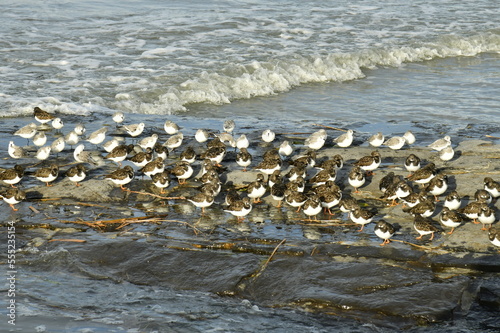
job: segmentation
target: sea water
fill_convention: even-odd
[[[198,127],[221,129],[223,119],[234,119],[240,127],[251,125],[255,128],[275,127],[284,131],[312,131],[315,124],[352,128],[362,137],[382,130],[387,136],[413,129],[421,143],[427,143],[446,133],[483,138],[485,134],[499,135],[498,120],[500,101],[500,35],[497,0],[480,0],[471,2],[418,0],[410,2],[373,0],[359,1],[238,1],[234,0],[216,1],[34,1],[25,0],[3,2],[0,47],[0,102],[1,142],[4,149],[13,131],[31,121],[33,107],[38,106],[71,122],[83,122],[90,129],[111,123],[111,113],[123,111],[127,122],[144,121],[159,128],[166,119],[178,120],[192,135]],[[377,329],[348,321],[338,321],[285,310],[263,309],[247,301],[223,299],[207,294],[128,284],[121,285],[123,293],[111,303],[113,283],[96,281],[76,274],[60,276],[39,272],[36,265],[24,271],[23,307],[18,311],[24,314],[18,331],[140,331],[147,330],[147,320],[156,328],[171,322],[172,331],[309,331],[326,332],[332,329],[363,332]],[[73,288],[77,295],[65,297],[64,288]],[[46,323],[56,317],[52,326]]]

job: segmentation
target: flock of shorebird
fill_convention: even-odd
[[[220,131],[214,132],[204,129],[198,129],[193,138],[203,148],[198,154],[192,144],[182,144],[187,141],[178,125],[168,119],[162,128],[169,137],[161,144],[157,133],[147,136],[142,135],[145,128],[144,123],[122,125],[125,118],[122,112],[116,112],[112,118],[123,137],[115,136],[106,141],[109,126],[105,126],[85,136],[85,126],[80,124],[64,135],[60,131],[64,126],[63,120],[35,106],[34,117],[39,124],[33,122],[17,130],[14,134],[31,141],[36,148],[35,160],[48,161],[70,145],[73,153],[74,164],[65,171],[65,176],[77,186],[86,179],[88,166],[99,167],[112,160],[119,168],[103,177],[124,189],[138,173],[149,177],[162,194],[175,180],[181,185],[194,178],[193,162],[199,161],[202,169],[195,179],[202,183],[196,194],[186,199],[205,213],[225,186],[223,209],[242,222],[264,195],[270,195],[281,206],[283,202],[306,215],[310,220],[317,219],[317,214],[333,215],[332,209],[336,208],[348,214],[349,218],[363,230],[364,226],[377,218],[373,211],[365,208],[345,189],[349,186],[355,194],[380,165],[383,160],[378,149],[350,164],[346,184],[339,183],[338,171],[344,167],[344,158],[339,154],[331,157],[317,158],[317,152],[327,143],[328,135],[324,128],[309,135],[303,143],[302,153],[293,153],[300,150],[286,140],[275,146],[276,134],[270,129],[263,131],[259,143],[268,147],[256,163],[249,149],[253,144],[245,134],[233,138],[235,123],[231,120],[225,120]],[[474,198],[464,205],[457,191],[448,191],[448,177],[437,169],[435,163],[423,161],[416,154],[408,154],[403,165],[410,174],[406,177],[390,172],[380,179],[379,190],[387,205],[403,205],[403,211],[414,216],[413,226],[419,235],[417,239],[429,234],[431,241],[438,230],[430,216],[436,215],[443,227],[451,228],[449,234],[467,220],[483,225],[482,230],[489,230],[489,240],[496,246],[500,246],[500,232],[491,227],[496,221],[495,208],[492,204],[500,195],[500,184],[489,177],[484,179],[484,187],[476,191]],[[9,186],[1,192],[2,199],[16,211],[15,205],[25,199],[26,192],[15,186],[21,182],[25,174],[25,166],[18,164],[11,168],[0,171],[0,180]],[[245,171],[250,167],[258,172],[255,179],[243,189],[223,185],[220,174],[227,171],[228,162],[236,162]],[[383,145],[395,151],[415,142],[415,137],[410,130],[403,135],[387,139],[380,132],[371,136],[367,141],[374,149]],[[59,177],[60,168],[55,162],[37,169],[31,174],[49,187]],[[449,161],[455,156],[450,137],[446,136],[430,144],[428,148],[439,152],[439,159]],[[395,227],[383,219],[378,219],[374,229],[375,234],[383,240],[382,246],[387,244],[396,232]],[[355,132],[348,130],[329,142],[339,147],[346,148],[352,145]],[[25,147],[17,146],[10,140],[8,148],[8,155],[14,159],[32,158]],[[446,195],[441,211],[437,212],[437,197]],[[47,145],[47,134],[54,130],[57,134],[51,143]],[[227,152],[231,149],[235,149],[235,160],[228,161]],[[85,150],[84,140],[96,146],[96,150]],[[174,159],[172,151],[183,150]],[[134,143],[127,143],[127,138],[134,138]],[[173,164],[167,165],[167,159],[175,160]]]

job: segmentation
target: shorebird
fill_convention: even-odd
[[[248,197],[244,197],[243,199],[235,201],[225,209],[224,210],[224,211],[229,213],[234,216],[237,217],[238,222],[242,222],[246,216],[250,213],[252,209],[252,205],[250,200]]]
[[[332,140],[335,144],[336,142],[338,146],[343,148],[347,148],[348,147],[352,144],[353,140],[353,130],[349,129],[347,132],[339,136]]]
[[[247,171],[247,167],[251,164],[252,160],[252,156],[248,151],[246,148],[241,148],[239,152],[236,155],[236,162],[239,166],[243,167],[243,172]]]
[[[236,146],[236,148],[240,149],[245,148],[245,149],[249,147],[249,141],[246,135],[245,134],[241,134],[240,137],[237,138],[235,142]]]
[[[402,148],[406,142],[406,140],[404,137],[400,136],[395,136],[385,141],[384,144],[385,145],[391,149],[394,150],[398,150]]]
[[[336,177],[336,170],[334,167],[330,167],[330,169],[323,169],[321,170],[315,175],[309,179],[309,183],[314,187],[324,184],[329,181],[335,181]]]
[[[181,146],[184,136],[182,132],[178,132],[167,139],[165,143],[163,145],[172,151]]]
[[[78,136],[82,136],[86,131],[86,130],[85,126],[81,123],[75,126],[74,131]]]
[[[420,202],[414,206],[412,207],[407,207],[403,209],[404,212],[412,214],[414,216],[429,217],[433,215],[436,209],[436,205],[435,201],[430,198],[427,198],[427,199]]]
[[[326,141],[327,137],[327,133],[325,129],[321,129],[313,133],[307,138],[306,139],[304,145],[308,147],[310,149],[317,150],[321,149],[324,145]]]
[[[273,142],[275,138],[275,134],[271,129],[267,129],[262,132],[262,140],[267,143]]]
[[[207,141],[209,137],[209,132],[205,129],[198,129],[196,133],[195,134],[195,140],[200,143],[203,143]]]
[[[359,193],[359,187],[360,187],[365,184],[366,179],[364,173],[359,166],[354,166],[349,173],[348,178],[348,183],[355,189],[354,193]]]
[[[113,138],[113,139],[106,141],[102,146],[106,152],[110,153],[114,148],[120,145],[120,141],[116,138]]]
[[[407,176],[409,176],[414,172],[420,169],[421,167],[421,160],[418,156],[414,154],[409,154],[405,160],[405,161],[404,165],[407,171],[411,173]]]
[[[301,208],[307,199],[307,196],[303,193],[298,190],[298,188],[297,184],[289,183],[294,185],[289,186],[285,192],[285,202],[289,205],[297,208],[296,212],[299,212]]]
[[[447,147],[443,148],[439,153],[439,157],[441,160],[446,162],[451,160],[452,159],[453,159],[455,152],[451,145]]]
[[[153,150],[156,156],[156,157],[160,157],[164,160],[166,160],[169,155],[168,148],[165,146],[160,145],[162,144],[157,143],[154,147],[154,149]]]
[[[446,196],[443,206],[446,207],[451,210],[456,210],[460,208],[461,204],[461,199],[457,191],[452,191]]]
[[[155,174],[163,172],[165,170],[165,166],[164,161],[161,157],[158,157],[144,165],[139,171],[143,173],[145,175],[151,178]]]
[[[458,209],[458,212],[464,215],[468,218],[472,220],[474,224],[480,224],[477,220],[483,208],[484,207],[488,205],[485,202],[471,201],[464,207],[460,209]]]
[[[482,189],[478,189],[474,194],[474,199],[479,202],[486,202],[484,203],[489,204],[491,203],[493,198],[492,197],[488,190]]]
[[[250,183],[247,187],[247,193],[248,197],[253,199],[253,204],[259,203],[261,202],[260,198],[266,193],[266,187],[264,183],[264,176],[262,173],[258,173],[260,174],[257,174],[256,180]]]
[[[103,127],[91,133],[87,139],[87,141],[97,146],[98,145],[102,143],[105,139],[108,128],[107,127]]]
[[[40,147],[44,145],[47,141],[47,137],[44,131],[39,131],[41,132],[37,132],[33,138],[33,141],[34,145]]]
[[[85,146],[83,144],[78,145],[73,152],[73,156],[75,161],[81,163],[87,163],[95,165],[99,165],[103,164],[103,160],[100,154],[96,152],[84,151]]]
[[[267,158],[266,158],[257,165],[254,169],[259,171],[267,175],[271,175],[275,170],[281,170],[281,168],[283,163],[280,157],[272,156]]]
[[[412,145],[416,140],[416,139],[412,131],[408,130],[403,135],[403,137],[408,145]]]
[[[193,169],[190,164],[184,161],[181,161],[176,163],[176,165],[172,168],[170,172],[177,177],[179,185],[185,184],[187,179],[192,176],[193,172]]]
[[[24,175],[25,168],[23,166],[19,165],[15,165],[14,167],[9,169],[3,170],[0,174],[0,180],[1,180],[7,184],[11,185],[12,189],[13,188],[17,187],[14,185],[19,183],[23,177]]]
[[[270,189],[271,188],[273,187],[275,183],[284,181],[283,180],[283,177],[280,170],[276,170],[270,175],[269,175],[267,183]]]
[[[406,178],[409,180],[415,182],[419,184],[426,184],[430,182],[430,180],[436,176],[436,168],[435,164],[431,162],[422,168],[416,171],[411,175]]]
[[[57,117],[52,120],[51,124],[54,129],[56,129],[56,133],[57,132],[64,127],[64,123],[61,118]]]
[[[123,112],[117,111],[112,116],[113,121],[116,123],[116,127],[117,126],[123,122],[125,118]]]
[[[380,179],[379,184],[379,190],[383,193],[384,193],[388,190],[387,189],[396,184],[398,180],[395,175],[395,173],[391,171],[392,172],[390,172]]]
[[[500,247],[500,231],[496,230],[497,229],[490,228],[488,237],[491,243],[496,246],[499,247]]]
[[[438,196],[444,193],[445,193],[448,188],[448,177],[444,174],[438,174],[433,178],[431,179],[425,189],[425,191],[426,191],[433,195],[436,201],[439,201]]]
[[[276,208],[280,208],[285,197],[286,186],[281,179],[277,181],[271,186],[270,187],[270,193],[273,199],[277,201],[278,201],[278,206],[277,204]]]
[[[316,168],[323,169],[327,169],[331,166],[335,167],[338,170],[342,168],[344,163],[344,159],[343,158],[340,154],[337,154],[322,162],[317,165],[315,165]]]
[[[488,206],[481,206],[481,211],[478,216],[478,221],[484,226],[480,229],[482,230],[488,230],[496,220],[495,212],[494,209]],[[488,229],[485,225],[489,225]]]
[[[50,183],[57,179],[59,172],[59,168],[56,164],[52,164],[51,166],[45,167],[40,168],[35,171],[34,176],[39,180],[46,183],[46,186],[52,186]]]
[[[34,116],[36,120],[42,124],[44,124],[54,119],[55,117],[55,116],[42,109],[38,107],[35,107],[34,110]]]
[[[205,208],[210,207],[214,202],[214,196],[211,194],[204,191],[205,192],[200,192],[196,193],[193,197],[187,198],[187,200],[202,210],[202,215],[204,214],[205,210]]]
[[[26,194],[24,191],[17,188],[10,188],[0,194],[0,197],[11,207],[13,211],[18,211],[18,208],[15,208],[14,205],[20,202],[26,198]]]
[[[302,207],[302,209],[305,215],[306,215],[310,218],[314,217],[315,220],[317,220],[317,214],[321,213],[322,208],[320,200],[318,195],[314,194],[310,195],[304,203]]]
[[[170,120],[166,120],[164,124],[164,130],[167,134],[172,135],[176,134],[179,130],[179,126],[174,122]]]
[[[490,177],[485,177],[483,182],[484,184],[484,189],[489,192],[493,199],[494,198],[498,198],[500,195],[500,183],[495,181]]]
[[[217,137],[218,137],[221,142],[225,145],[227,144],[228,145],[234,148],[236,147],[236,141],[232,135],[228,133],[219,133],[217,134],[213,134]]]
[[[370,176],[374,174],[373,171],[378,168],[381,163],[381,156],[379,152],[377,151],[373,151],[370,155],[364,156],[354,163],[355,166],[358,166],[363,170],[367,172],[367,176]]]
[[[180,160],[188,162],[190,164],[194,163],[196,159],[196,153],[193,147],[189,146],[185,148],[185,150],[181,152],[180,156]]]
[[[145,127],[145,124],[143,122],[136,124],[124,125],[123,127],[128,134],[132,137],[136,137],[140,135],[143,131]]]
[[[224,201],[225,206],[229,206],[235,202],[242,199],[238,193],[235,188],[231,186],[226,193]]]
[[[368,138],[368,144],[374,147],[379,147],[384,143],[385,137],[382,132],[376,132],[378,133],[374,134]]]
[[[349,214],[350,219],[355,223],[361,225],[361,228],[357,232],[361,232],[366,224],[370,223],[373,219],[375,215],[375,213],[371,211],[364,209],[358,207],[351,211]]]
[[[439,229],[433,225],[432,225],[430,221],[420,216],[416,216],[413,224],[414,228],[419,234],[420,236],[416,237],[416,239],[421,239],[425,235],[431,234],[431,236],[429,240],[433,240],[434,236],[434,233],[439,231]]]
[[[386,246],[385,245],[390,243],[390,238],[394,235],[396,231],[393,225],[389,223],[384,220],[379,220],[376,225],[374,229],[374,233],[380,238],[383,239],[383,243],[379,244],[382,246]]]
[[[152,151],[149,147],[145,152],[141,151],[137,153],[133,156],[128,159],[130,161],[137,167],[141,168],[145,166],[145,165],[153,160],[153,153]]]
[[[290,141],[285,140],[280,144],[278,152],[279,152],[279,155],[284,156],[290,156],[293,152],[294,148],[293,147],[289,142]]]
[[[66,144],[70,145],[71,147],[74,145],[78,144],[79,140],[79,135],[73,130],[66,134],[64,137]]]
[[[166,170],[162,171],[164,172],[157,173],[151,176],[152,181],[155,186],[159,188],[160,188],[160,194],[166,193],[165,192],[165,188],[167,188],[170,184],[170,173]]]
[[[211,147],[209,148],[200,155],[200,158],[203,160],[207,159],[211,161],[213,163],[218,166],[220,166],[226,154],[226,150],[225,146],[214,146],[216,147]]]
[[[320,195],[320,199],[321,205],[324,209],[326,214],[333,215],[333,214],[330,209],[338,205],[339,205],[342,198],[342,193],[339,188],[339,191],[331,190],[322,191],[318,194]]]
[[[155,145],[158,139],[158,134],[155,133],[150,136],[144,138],[139,141],[138,144],[141,148],[145,150],[149,148],[152,149]]]
[[[234,120],[230,119],[229,120],[225,120],[223,124],[223,131],[227,133],[231,133],[233,132],[235,128],[235,124]]]
[[[31,139],[37,132],[37,126],[35,123],[31,123],[27,125],[26,125],[14,132],[14,135],[19,136],[26,139]]]
[[[439,219],[442,224],[447,227],[451,227],[451,231],[447,234],[452,234],[455,228],[459,226],[462,222],[463,219],[461,215],[457,212],[453,210],[451,210],[447,207],[443,207],[442,211],[440,215]]]
[[[114,184],[119,185],[122,190],[127,190],[124,186],[132,181],[134,177],[134,172],[133,168],[129,165],[127,165],[122,168],[119,168],[109,174],[105,175],[105,179],[107,179],[111,180]]]
[[[87,170],[83,164],[78,164],[74,166],[73,166],[67,170],[65,174],[68,179],[72,182],[78,187],[81,186],[80,182],[84,180],[86,177]]]
[[[441,139],[440,138],[427,146],[433,150],[440,151],[447,147],[451,145],[451,140],[450,136],[447,135]]]
[[[24,149],[20,146],[15,145],[13,141],[10,141],[9,144],[8,149],[8,153],[11,158],[18,159],[26,156],[26,153]]]
[[[114,148],[111,152],[104,156],[104,158],[108,159],[116,163],[120,166],[121,166],[121,162],[125,160],[130,152],[132,151],[134,146],[131,144],[127,145],[120,145]],[[82,162],[87,162],[85,161],[79,161]],[[77,151],[75,148],[75,152]]]
[[[61,136],[52,142],[50,148],[51,146],[51,152],[57,154],[65,149],[65,142],[64,137]]]
[[[35,156],[37,159],[42,161],[48,159],[49,155],[50,157],[51,149],[52,149],[51,146],[43,146],[38,149],[35,155]]]
[[[339,203],[339,208],[342,212],[347,213],[348,213],[360,207],[356,199],[353,198],[349,196],[344,196]]]

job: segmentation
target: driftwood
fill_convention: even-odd
[[[257,272],[253,274],[253,280],[257,279],[263,272],[267,267],[269,263],[272,259],[276,253],[279,247],[286,242],[286,239],[284,239],[276,246],[271,254],[261,267],[259,269]]]
[[[347,132],[347,130],[338,128],[325,125],[317,124],[313,124],[313,126],[323,127],[326,128],[335,130],[345,132]]]
[[[175,220],[171,220],[165,219],[166,215],[161,215],[152,217],[150,216],[137,217],[123,218],[104,220],[87,221],[79,220],[74,221],[72,220],[57,220],[58,222],[63,223],[67,223],[85,225],[95,229],[101,230],[106,228],[113,227],[113,230],[119,230],[131,224],[138,223],[158,223],[167,222],[184,224],[192,228],[196,235],[201,232],[198,228],[184,221]],[[119,225],[115,227],[115,225]]]
[[[124,191],[131,193],[137,194],[146,195],[158,198],[165,200],[185,200],[186,198],[182,196],[176,197],[166,197],[151,193],[147,192],[138,191],[134,191],[129,189],[124,189]]]

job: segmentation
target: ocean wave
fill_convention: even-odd
[[[490,52],[500,53],[500,34],[486,33],[465,38],[453,35],[444,36],[435,41],[421,45],[386,48],[376,48],[348,53],[335,53],[313,56],[294,55],[283,59],[273,59],[265,62],[261,61],[255,61],[246,65],[234,64],[229,65],[221,72],[203,72],[197,77],[187,80],[175,87],[168,87],[167,91],[161,94],[154,103],[141,103],[140,112],[158,114],[187,111],[190,104],[205,103],[219,105],[230,103],[235,100],[267,96],[285,92],[298,86],[311,83],[342,82],[365,78],[364,70],[385,67],[397,67],[407,63],[421,62],[441,58],[464,56],[475,56],[481,53]]]
[[[386,67],[398,67],[406,64],[450,57],[473,56],[487,52],[500,54],[500,29],[468,37],[456,35],[446,35],[427,43],[418,42],[395,47],[366,48],[351,52],[342,52],[334,50],[317,54],[300,54],[296,51],[285,56],[269,57],[249,62],[234,60],[223,67],[215,66],[214,71],[197,69],[188,63],[174,68],[175,62],[166,70],[146,62],[151,58],[167,54],[175,48],[156,48],[142,53],[136,62],[120,68],[111,66],[101,67],[98,60],[88,58],[78,60],[78,64],[85,64],[83,69],[64,63],[64,59],[52,59],[47,61],[47,66],[57,67],[59,72],[53,72],[45,78],[28,82],[30,87],[35,83],[46,96],[19,95],[6,91],[0,95],[0,105],[4,106],[0,116],[24,116],[31,115],[34,105],[64,114],[85,115],[92,113],[110,113],[119,110],[130,113],[166,115],[187,112],[191,106],[198,104],[223,105],[238,100],[276,95],[306,84],[353,81],[365,78],[367,69],[373,70]],[[9,67],[1,67],[0,71],[12,79],[18,74]],[[95,75],[96,68],[102,70],[102,74]],[[184,75],[188,75],[188,80],[183,79]],[[87,78],[90,73],[93,79]]]

